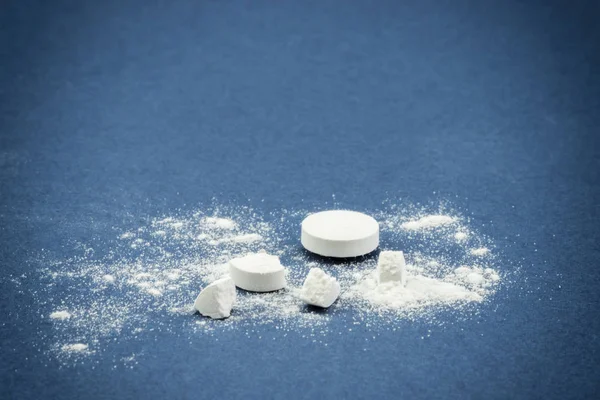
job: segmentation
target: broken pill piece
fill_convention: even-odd
[[[329,275],[319,268],[312,268],[309,272],[305,280],[300,293],[301,299],[307,304],[324,308],[330,307],[337,299],[340,293],[340,285],[335,278]]]
[[[394,282],[400,282],[402,286],[406,284],[405,261],[404,255],[402,251],[382,251],[379,256],[377,267],[377,275],[379,283]]]
[[[236,291],[234,282],[229,276],[218,280],[205,287],[198,295],[194,303],[194,308],[203,315],[215,319],[221,319],[229,317],[236,298]]]
[[[236,286],[247,291],[260,292],[267,292],[279,290],[286,287],[285,269],[280,262],[279,257],[264,252],[249,254],[243,257],[236,258],[229,261],[229,272],[232,279]]]

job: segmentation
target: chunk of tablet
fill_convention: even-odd
[[[319,268],[312,268],[309,272],[305,280],[302,288],[300,294],[301,299],[307,304],[324,308],[330,307],[338,297],[340,293],[340,285],[335,278],[329,275]]]
[[[394,282],[399,282],[404,286],[406,282],[405,263],[405,259],[402,251],[380,251],[377,267],[377,274],[379,283]]]
[[[279,257],[262,252],[259,252],[230,260],[229,265],[229,272],[236,286],[247,291],[260,292],[268,292],[283,289],[286,285],[285,269],[280,262]]]
[[[193,307],[203,315],[215,319],[220,319],[229,317],[236,298],[236,291],[234,282],[229,276],[218,280],[210,284],[201,291],[197,297]]]
[[[341,258],[355,257],[367,254],[377,249],[379,242],[379,225],[375,219],[365,214],[347,210],[331,210],[311,214],[303,220],[301,230],[301,242],[305,249],[316,254],[323,256]]]

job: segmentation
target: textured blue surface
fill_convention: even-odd
[[[291,335],[269,343],[225,331],[219,341],[200,339],[192,343],[164,332],[148,338],[145,361],[133,370],[114,367],[109,357],[97,364],[63,368],[29,347],[43,322],[29,312],[31,299],[4,281],[0,295],[0,399],[80,398],[548,398],[593,398],[599,389],[599,304],[600,92],[600,10],[597,2],[507,1],[139,1],[106,1],[98,2],[3,1],[0,7],[0,264],[3,274],[20,274],[32,253],[44,248],[60,252],[67,240],[111,237],[122,220],[189,209],[216,199],[251,204],[266,211],[282,207],[321,205],[335,193],[338,200],[356,209],[374,208],[387,197],[403,197],[419,203],[449,199],[458,207],[471,211],[473,221],[502,246],[510,246],[509,260],[524,261],[522,284],[506,289],[475,319],[443,328],[422,340],[427,327],[407,324],[401,332],[382,332],[366,351],[361,331],[342,337],[323,347]],[[35,280],[25,288],[35,290]]]

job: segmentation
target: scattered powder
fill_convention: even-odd
[[[52,319],[59,320],[65,320],[70,318],[71,316],[71,314],[69,312],[65,311],[55,311],[57,312],[52,312],[49,317]]]
[[[478,256],[483,256],[488,254],[489,253],[489,249],[485,247],[482,247],[480,248],[473,249],[469,252],[473,255]]]
[[[258,234],[252,233],[250,234],[244,234],[236,236],[232,238],[232,241],[238,243],[248,243],[257,242],[262,240],[262,237]]]
[[[402,228],[406,230],[416,230],[429,229],[439,227],[445,225],[451,224],[455,222],[455,218],[445,215],[429,215],[420,218],[416,220],[411,220],[406,222],[402,224]]]
[[[204,223],[210,226],[211,226],[222,229],[231,230],[235,228],[236,226],[236,222],[231,219],[214,217],[207,217],[204,219]]]
[[[151,295],[156,296],[160,296],[162,295],[162,291],[158,289],[154,288],[150,288],[146,291]]]
[[[445,319],[439,315],[449,307],[467,317],[477,310],[464,305],[479,303],[492,297],[502,281],[495,255],[479,258],[475,266],[470,249],[493,248],[495,243],[472,227],[455,211],[418,209],[413,206],[392,204],[370,212],[381,224],[380,248],[405,251],[407,280],[405,287],[395,282],[377,285],[376,272],[377,259],[372,257],[333,264],[311,256],[299,246],[299,225],[309,212],[305,210],[282,210],[263,215],[248,207],[217,207],[153,219],[141,226],[124,226],[122,232],[112,239],[94,240],[108,254],[100,257],[89,244],[79,243],[69,259],[55,258],[46,252],[37,260],[42,288],[31,293],[36,303],[56,309],[66,308],[77,317],[52,326],[52,336],[39,329],[45,344],[40,344],[43,348],[91,354],[81,340],[94,344],[94,354],[98,356],[111,349],[112,341],[132,341],[146,332],[159,331],[196,338],[200,335],[218,336],[223,330],[235,330],[247,336],[255,334],[261,325],[268,325],[284,336],[292,331],[325,345],[327,338],[346,326],[348,332],[357,323],[372,330],[395,329],[407,320],[420,320],[433,325]],[[200,289],[228,274],[228,260],[262,250],[279,256],[286,269],[287,288],[276,292],[264,293],[239,292],[230,318],[218,321],[208,320],[193,312],[192,304]],[[319,268],[337,279],[341,287],[341,296],[325,313],[307,309],[301,298],[301,287],[310,268]],[[341,320],[342,324],[329,325],[331,319]],[[465,237],[457,238],[459,232],[470,232]],[[457,319],[455,313],[447,319]],[[445,228],[451,224],[452,232]]]

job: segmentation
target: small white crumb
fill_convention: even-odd
[[[483,256],[489,253],[489,249],[488,248],[482,247],[482,248],[473,249],[469,252],[473,255],[478,256]]]
[[[166,236],[166,231],[162,230],[159,230],[152,233],[153,236],[162,237]]]
[[[89,345],[81,343],[76,343],[74,344],[67,344],[62,346],[62,351],[69,352],[82,352],[87,350]]]
[[[457,231],[454,236],[455,240],[460,241],[464,241],[468,236],[468,234],[466,232],[462,231]]]
[[[121,235],[120,236],[119,238],[123,240],[128,239],[134,237],[134,234],[130,232],[126,232]]]
[[[71,316],[71,314],[69,312],[65,311],[54,311],[56,312],[52,312],[49,316],[51,319],[58,320],[65,320],[70,318]]]
[[[114,283],[115,281],[115,277],[113,275],[107,274],[102,277],[102,279],[107,283]]]

